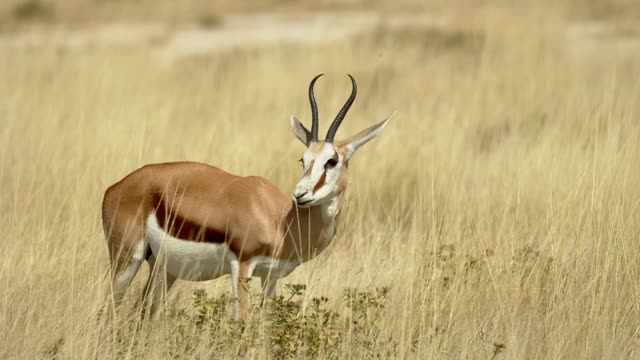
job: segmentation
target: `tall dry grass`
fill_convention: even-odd
[[[49,49],[4,51],[0,57],[0,255],[0,358],[174,358],[171,317],[152,322],[139,333],[126,322],[115,330],[96,318],[109,286],[105,276],[109,261],[100,223],[100,201],[105,188],[142,164],[186,159],[210,163],[235,173],[264,175],[288,193],[299,175],[297,160],[303,149],[287,128],[290,113],[309,119],[306,87],[313,74],[328,73],[316,86],[323,131],[350,91],[345,73],[355,74],[360,94],[337,136],[352,134],[398,109],[398,115],[379,138],[360,150],[351,163],[347,205],[337,237],[326,252],[297,270],[283,282],[307,284],[309,295],[340,299],[343,287],[366,289],[388,286],[391,291],[379,325],[396,346],[391,351],[397,358],[638,358],[640,327],[640,169],[640,60],[632,55],[595,60],[573,52],[562,33],[562,19],[537,11],[521,18],[490,11],[481,17],[469,17],[459,28],[374,33],[337,44],[269,47],[163,62],[152,48],[69,50]],[[229,291],[227,278],[207,283],[178,283],[169,307],[187,303],[192,289],[204,287],[213,295]],[[267,356],[264,344],[250,350],[233,347],[195,349],[208,357]],[[141,290],[145,268],[129,290],[129,308]],[[343,357],[358,357],[344,348]]]

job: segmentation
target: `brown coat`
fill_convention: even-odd
[[[254,256],[269,256],[279,259],[305,261],[324,248],[333,234],[326,234],[324,230],[325,222],[319,207],[299,208],[295,206],[290,196],[283,193],[267,180],[261,177],[239,177],[207,164],[192,162],[178,162],[147,165],[133,172],[106,190],[103,203],[103,215],[105,230],[109,238],[111,259],[123,267],[134,247],[143,237],[146,217],[155,210],[161,226],[174,237],[190,241],[221,243],[225,242],[242,263]]]

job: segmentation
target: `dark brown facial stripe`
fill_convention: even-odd
[[[309,175],[312,170],[315,160],[312,160],[308,168],[303,175],[304,176]]]
[[[318,181],[314,187],[313,190],[312,194],[314,194],[324,185],[326,178],[326,171],[323,171],[323,173]]]

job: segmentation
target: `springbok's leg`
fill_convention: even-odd
[[[128,287],[138,271],[144,259],[145,247],[144,243],[141,239],[133,250],[133,251],[129,259],[123,265],[125,266],[117,266],[117,262],[113,260],[112,267],[113,276],[112,279],[112,283],[114,306],[116,308],[120,305]]]
[[[262,277],[261,278],[261,286],[264,297],[263,303],[264,302],[265,302],[269,299],[273,298],[276,294],[276,287],[278,279],[272,277],[271,274],[269,274]]]
[[[231,260],[231,277],[232,295],[234,303],[234,318],[237,320],[239,317],[239,303],[238,298],[239,276],[239,260]]]
[[[235,303],[234,306],[234,316],[236,320],[246,320],[248,316],[248,311],[250,303],[249,300],[248,264],[245,262],[241,262],[237,260],[232,260],[231,265],[231,270],[232,292]]]
[[[271,315],[270,308],[272,305],[272,301],[276,294],[276,287],[278,279],[274,277],[270,274],[261,277],[261,285],[263,297],[262,301],[263,311],[263,318],[267,318]]]
[[[167,294],[173,285],[176,279],[176,277],[165,271],[164,267],[159,264],[156,266],[157,261],[155,256],[151,255],[148,260],[149,268],[149,275],[142,294],[141,303],[143,306],[143,318],[147,309],[149,310],[149,314],[152,318],[156,314],[159,307],[164,301]]]

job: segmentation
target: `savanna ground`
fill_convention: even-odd
[[[162,60],[153,42],[126,47],[102,46],[73,49],[44,45],[0,48],[0,285],[0,359],[313,357],[324,358],[469,358],[473,359],[638,358],[640,349],[640,52],[610,45],[616,41],[637,37],[640,6],[632,1],[485,2],[376,2],[370,6],[379,11],[425,12],[446,20],[444,26],[391,31],[383,28],[328,43],[278,44]],[[264,322],[259,308],[243,328],[231,319],[228,277],[206,283],[177,283],[162,316],[140,327],[133,307],[147,273],[142,268],[113,327],[98,314],[106,305],[108,256],[100,222],[100,204],[104,188],[143,164],[178,160],[204,161],[235,173],[264,175],[288,193],[300,175],[297,160],[303,149],[289,131],[288,116],[295,113],[309,123],[307,85],[313,75],[327,73],[316,86],[323,132],[349,93],[348,72],[357,78],[360,94],[337,136],[346,136],[398,110],[397,116],[377,139],[360,150],[351,163],[348,199],[337,237],[327,251],[280,282],[280,297]],[[301,12],[365,9],[362,1],[302,3],[276,0],[261,6],[222,1],[209,6],[201,2],[85,1],[36,2],[6,1],[0,7],[4,35],[58,28],[81,28],[117,20],[218,25],[215,19],[226,12],[255,11]],[[566,30],[571,23],[598,20],[613,29],[586,52]]]

